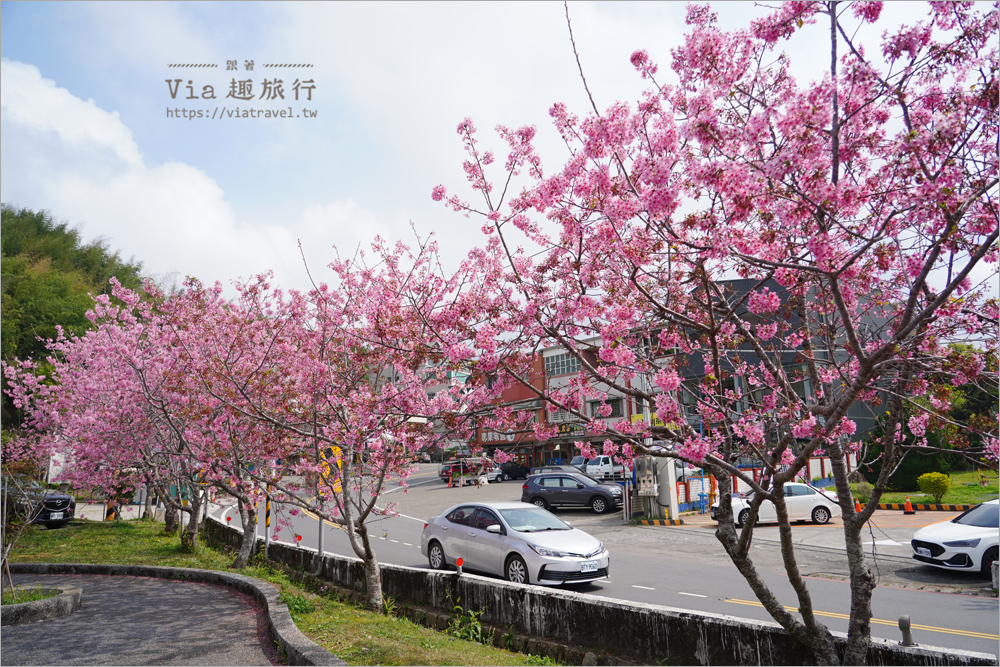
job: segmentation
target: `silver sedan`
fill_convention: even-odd
[[[569,583],[585,583],[607,578],[609,570],[609,553],[598,539],[571,526],[545,509],[523,502],[473,502],[454,506],[425,524],[421,539],[421,553],[426,556],[431,567],[437,569],[450,569],[461,558],[464,569],[501,576],[511,582],[528,584],[557,585]]]

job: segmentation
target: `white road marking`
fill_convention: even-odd
[[[637,588],[647,590],[657,590],[654,588],[637,585],[632,585],[633,588]]]
[[[408,546],[415,546],[409,543],[405,543],[404,541],[403,545]]]
[[[388,540],[391,542],[395,543],[399,543],[398,540]]]
[[[874,542],[864,542],[863,545],[866,546],[878,545],[891,546],[901,546],[903,544],[890,539],[885,540],[879,540]]]
[[[707,596],[705,595],[696,594],[684,592],[678,592],[678,594],[688,596],[703,598],[707,598]]]

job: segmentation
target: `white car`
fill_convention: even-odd
[[[486,474],[488,483],[498,482],[503,482],[508,478],[501,468],[499,466],[495,466],[487,471]]]
[[[476,502],[457,505],[425,523],[421,539],[421,551],[433,569],[450,569],[461,557],[464,569],[496,575],[515,583],[549,585],[585,583],[608,578],[609,553],[598,539],[571,526],[547,510],[528,503],[508,502]]]
[[[914,552],[912,558],[921,563],[944,569],[973,571],[977,570],[988,576],[998,556],[998,539],[1000,524],[1000,500],[994,499],[970,509],[952,520],[933,524],[920,529],[914,533],[910,544]]]
[[[811,521],[818,524],[827,524],[833,517],[841,516],[841,510],[835,493],[825,491],[804,483],[786,483],[783,488],[789,521]],[[742,496],[732,495],[732,507],[736,525],[741,527],[745,522],[753,497],[753,491]],[[761,503],[758,514],[758,523],[777,521],[776,509],[771,501],[766,500]],[[711,506],[711,517],[718,522],[718,500]]]

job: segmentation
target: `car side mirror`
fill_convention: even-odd
[[[485,529],[489,533],[497,534],[501,534],[503,528],[498,524],[492,524]]]
[[[585,488],[583,484],[581,483],[577,483],[576,487],[579,489],[581,489]]]

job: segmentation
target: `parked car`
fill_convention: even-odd
[[[476,467],[467,460],[447,462],[442,466],[439,472],[439,476],[442,481],[447,483],[452,476],[453,472],[458,475],[468,477],[474,477],[476,472]]]
[[[589,507],[599,514],[621,507],[623,500],[623,491],[620,485],[600,483],[588,476],[577,472],[562,472],[531,475],[522,487],[521,502],[529,502],[546,509],[558,506],[570,506]]]
[[[624,465],[615,463],[611,456],[598,456],[588,462],[585,473],[596,479],[620,479],[624,477]]]
[[[832,517],[840,516],[841,512],[836,495],[816,488],[804,483],[786,483],[783,488],[789,521],[811,521],[818,524],[827,524]],[[732,495],[733,514],[736,526],[744,526],[753,498],[753,492],[742,495]],[[760,505],[757,522],[773,522],[777,520],[776,509],[771,501],[765,500]],[[718,521],[718,500],[710,509],[712,519]]]
[[[29,482],[19,494],[13,484],[8,492],[12,497],[11,501],[17,502],[23,512],[22,516],[34,515],[32,523],[41,524],[50,529],[61,528],[74,519],[76,505],[74,497],[64,492],[46,488],[37,482]],[[16,493],[17,497],[13,498]]]
[[[580,472],[576,466],[568,465],[544,465],[531,468],[530,474],[533,475],[554,472]]]
[[[495,482],[499,483],[505,481],[507,478],[506,474],[500,466],[494,466],[494,467],[486,471],[487,481],[491,483]]]
[[[998,557],[998,529],[1000,525],[1000,500],[995,499],[976,506],[951,520],[930,525],[916,531],[911,541],[914,561],[940,568],[954,570],[978,570],[988,576]]]
[[[520,463],[512,461],[500,465],[503,471],[506,479],[527,479],[530,473],[530,468]]]
[[[454,506],[425,523],[421,539],[421,551],[433,569],[449,569],[462,557],[464,569],[499,576],[514,583],[551,585],[585,583],[607,578],[609,570],[609,553],[598,539],[571,526],[544,509],[517,501],[469,503]]]

